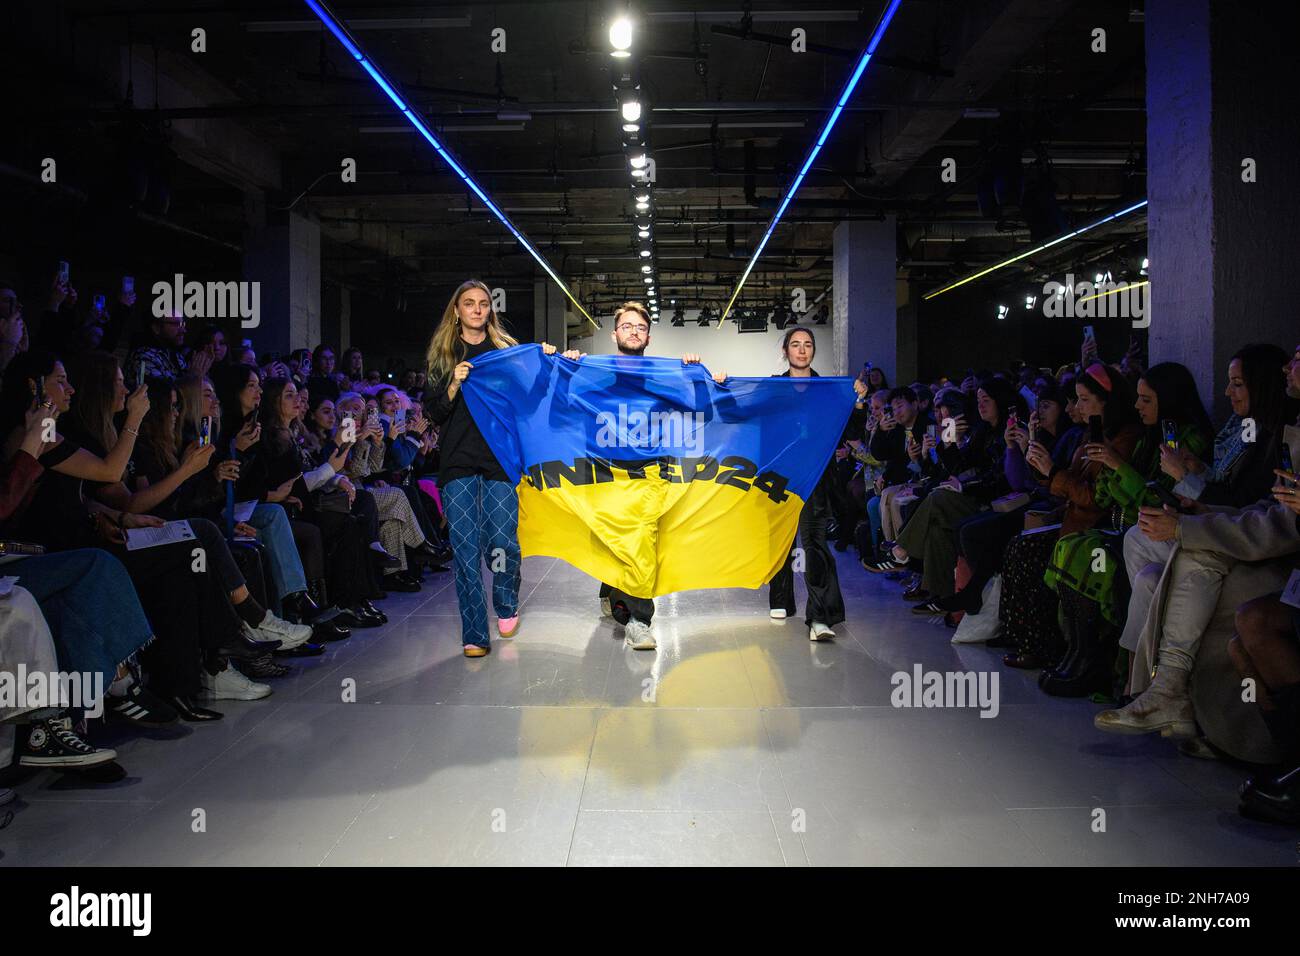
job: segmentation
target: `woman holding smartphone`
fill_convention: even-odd
[[[1058,624],[1058,603],[1071,601],[1072,591],[1060,597],[1043,582],[1058,537],[1093,528],[1111,516],[1096,500],[1096,481],[1103,468],[1102,455],[1113,453],[1121,461],[1129,460],[1143,431],[1136,414],[1134,389],[1115,367],[1093,364],[1074,379],[1078,412],[1089,422],[1090,438],[1076,450],[1068,467],[1062,467],[1040,441],[1031,442],[1024,456],[1052,497],[1065,502],[1059,533],[1045,531],[1012,539],[1003,561],[1003,591],[998,611],[1005,638],[1015,643],[1016,651],[1004,659],[1010,667],[1047,667],[1061,661],[1061,671],[1043,670],[1038,681],[1043,690],[1059,696],[1085,696],[1102,682],[1110,662],[1105,658],[1114,645],[1103,645],[1099,634],[1071,629],[1063,640]],[[1073,620],[1068,606],[1063,621]]]

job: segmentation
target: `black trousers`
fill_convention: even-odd
[[[378,598],[380,594],[369,544],[372,539],[365,518],[351,513],[317,511],[310,520],[319,528],[325,549],[325,575],[330,603],[339,607],[353,607],[361,601]],[[372,506],[373,498],[367,494]]]
[[[827,479],[822,478],[800,513],[798,539],[805,556],[805,582],[808,594],[805,621],[809,626],[816,621],[834,626],[845,621],[844,603],[838,580],[838,569],[833,555],[827,544],[826,531],[830,508]],[[773,609],[784,609],[791,617],[796,613],[793,563],[795,555],[793,549],[782,567],[769,583],[769,606]]]
[[[988,581],[1001,570],[1003,557],[1009,542],[1021,532],[1024,522],[1024,508],[1002,513],[994,511],[981,512],[963,521],[958,528],[958,551],[965,559],[971,570],[971,579],[963,590],[981,594]]]
[[[602,582],[599,593],[600,598],[609,598],[613,609],[613,615],[619,623],[625,625],[631,620],[636,620],[648,625],[651,621],[654,611],[653,599],[636,597],[625,593]]]
[[[157,638],[141,651],[141,660],[149,677],[150,688],[159,694],[193,696],[199,692],[203,656],[240,632],[241,622],[230,601],[227,588],[213,566],[214,550],[205,548],[209,564],[206,572],[194,572],[194,542],[179,543],[134,551],[115,545],[108,549],[123,562],[133,582]],[[200,525],[212,523],[189,519],[200,540],[209,537],[208,532],[199,533]],[[224,557],[234,563],[229,551],[225,548]]]

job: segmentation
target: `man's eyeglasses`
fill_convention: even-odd
[[[642,335],[649,334],[649,326],[642,324],[624,323],[616,326],[616,330],[625,333],[637,332]]]

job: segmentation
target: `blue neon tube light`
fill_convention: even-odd
[[[848,80],[836,105],[830,114],[819,136],[810,151],[805,162],[791,184],[750,259],[721,317],[718,328],[722,327],[752,270],[790,202],[799,188],[853,93],[878,45],[903,0],[892,0],[882,14],[855,69]]]
[[[465,183],[496,218],[500,220],[529,254],[553,280],[574,306],[594,327],[598,325],[547,261],[527,237],[492,200],[433,133],[427,122],[416,109],[406,103],[380,68],[366,56],[341,19],[321,0],[305,0],[306,4],[349,53],[370,76],[417,131],[424,137],[443,160]]]

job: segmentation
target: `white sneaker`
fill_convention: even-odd
[[[610,597],[600,597],[601,617],[612,617],[612,605]]]
[[[259,700],[272,694],[272,688],[268,685],[252,681],[227,663],[224,670],[213,676],[204,671],[201,674],[202,688],[200,696],[208,700]]]
[[[626,646],[636,650],[656,650],[657,644],[649,625],[636,620],[630,620],[624,629],[625,641]]]
[[[787,618],[787,612],[782,608],[772,608],[770,611],[770,618],[774,620],[783,620]]]
[[[810,627],[809,640],[815,642],[819,642],[833,640],[835,636],[833,629],[824,623],[815,621]]]
[[[307,642],[313,634],[312,626],[304,624],[294,624],[279,618],[268,609],[262,623],[257,628],[248,628],[246,635],[252,640],[261,641],[280,641],[280,649],[287,650],[295,648]]]

